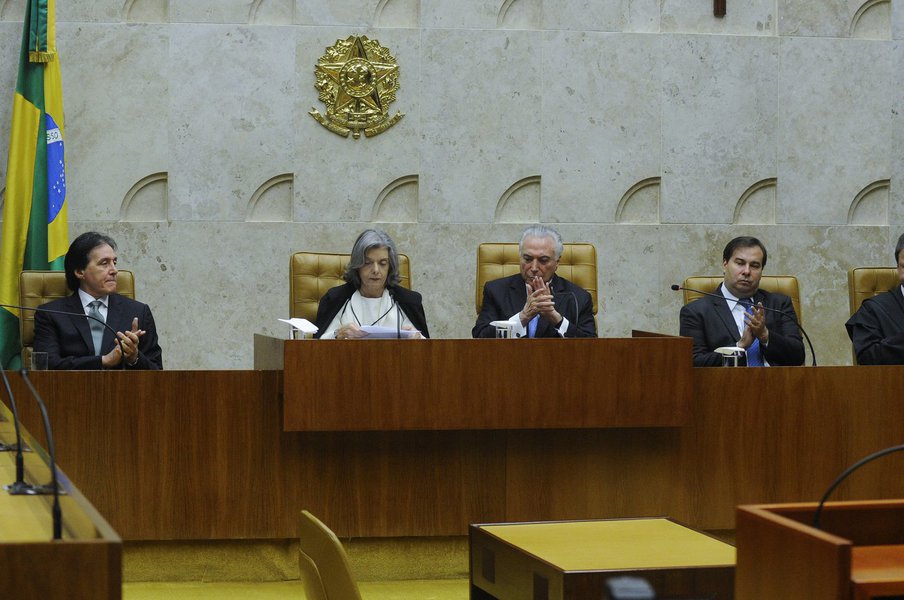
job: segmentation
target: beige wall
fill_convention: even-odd
[[[154,308],[168,368],[250,368],[253,333],[287,334],[277,319],[288,314],[288,259],[293,250],[348,251],[357,232],[376,221],[412,259],[414,287],[423,293],[433,337],[467,337],[474,320],[475,246],[481,241],[514,240],[526,222],[553,223],[568,240],[592,242],[599,252],[600,335],[625,336],[634,328],[676,333],[680,295],[668,289],[689,274],[718,274],[721,250],[730,237],[746,232],[761,237],[771,253],[767,273],[796,275],[801,279],[804,321],[822,364],[848,364],[846,269],[853,265],[891,265],[893,242],[903,230],[904,2],[729,0],[727,17],[715,19],[709,0],[515,1],[364,0],[58,0],[58,41],[63,68],[70,234],[96,227],[113,235],[120,244],[121,265],[136,272],[138,295]],[[364,34],[388,47],[401,65],[401,88],[391,110],[407,114],[395,127],[373,139],[343,139],[325,130],[306,113],[313,107],[325,111],[314,88],[313,68],[326,47],[351,34]],[[6,148],[24,0],[0,0],[0,148]],[[0,155],[0,189],[5,183],[6,154]]]

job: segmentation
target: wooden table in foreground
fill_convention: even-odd
[[[284,432],[282,371],[42,372],[31,375],[47,403],[54,427],[59,464],[125,540],[295,538],[298,511],[306,507],[341,536],[365,537],[466,535],[469,523],[514,522],[657,516],[666,515],[700,530],[734,529],[736,505],[818,499],[832,480],[848,466],[876,450],[901,443],[904,416],[904,367],[860,367],[693,369],[691,401],[685,424],[671,427],[606,427],[563,429],[484,429]],[[904,452],[868,464],[838,489],[832,499],[904,498]],[[21,402],[27,428],[40,432],[40,418],[32,402]],[[341,400],[350,419],[357,419],[358,399],[354,394]],[[11,373],[16,396],[29,397],[17,374]],[[300,342],[332,351],[345,342]],[[596,382],[605,369],[590,368],[586,378]],[[557,388],[556,369],[550,369],[548,390]],[[558,396],[551,392],[547,403],[554,409]],[[669,373],[645,376],[669,380]],[[533,371],[539,363],[526,357]]]
[[[829,503],[825,505],[819,530],[811,526],[817,503],[751,505],[738,507],[737,548],[737,600],[760,600],[764,598],[781,598],[785,600],[896,600],[904,598],[904,500]]]
[[[90,598],[94,600],[120,600],[122,591],[121,540],[63,473],[58,473],[60,487],[67,492],[60,497],[62,520],[62,539],[54,541],[51,511],[52,496],[12,496],[0,488],[0,587],[5,597],[26,600],[60,600],[76,598]],[[23,453],[24,481],[31,484],[43,484],[50,481],[49,463],[43,449],[25,428],[19,428],[25,447],[34,451]],[[1,452],[0,457],[0,484],[6,485],[16,481],[16,452]],[[12,416],[5,405],[0,404],[0,442],[14,446],[16,439]],[[26,396],[25,400],[30,403],[32,399]]]
[[[601,600],[606,598],[606,581],[611,578],[628,575],[645,579],[651,584],[659,597],[712,597],[729,600],[733,597],[735,550],[732,546],[664,518],[472,525],[469,529],[471,600],[521,600],[530,598],[546,600]]]

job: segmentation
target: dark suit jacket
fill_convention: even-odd
[[[718,347],[735,346],[741,335],[719,285],[713,292],[720,298],[705,296],[682,307],[680,313],[680,335],[693,338],[693,366],[722,366],[722,357],[713,351]],[[793,319],[772,311],[766,311],[765,315],[769,338],[768,346],[763,349],[763,357],[773,366],[802,365],[805,358],[804,346],[791,300],[788,296],[758,290],[753,297],[754,304],[762,302],[762,306],[793,315]]]
[[[890,291],[865,300],[859,309],[846,323],[846,327],[853,344],[858,363],[862,365],[897,364],[904,364],[904,295],[902,295],[901,286],[897,286]]]
[[[315,325],[319,328],[314,337],[319,338],[330,324],[341,309],[354,293],[357,288],[350,283],[346,283],[329,289],[320,300]],[[390,292],[395,301],[417,330],[425,337],[430,338],[426,320],[425,312],[422,305],[422,298],[420,294],[400,286],[391,286]]]
[[[482,306],[472,333],[473,338],[495,338],[495,327],[489,324],[493,321],[506,320],[523,309],[527,298],[526,286],[522,274],[517,274],[488,282],[484,286]],[[554,276],[549,283],[553,292],[556,310],[569,321],[565,337],[597,337],[596,323],[592,311],[592,298],[586,290],[559,276]],[[536,337],[561,337],[554,326],[541,317],[537,325]]]
[[[82,316],[57,314],[38,311],[35,315],[35,328],[34,351],[48,352],[48,368],[64,370],[87,369],[102,369],[102,357],[94,355],[94,347],[88,317]],[[137,316],[139,327],[147,332],[139,339],[139,358],[134,366],[125,366],[129,369],[162,370],[162,352],[159,344],[154,320],[150,309],[146,304],[112,293],[108,301],[107,325],[115,331],[123,332],[131,329],[132,319]],[[84,316],[84,310],[77,292],[69,296],[44,304],[42,308],[69,312]],[[104,331],[101,355],[110,352],[116,344],[113,333],[108,329]]]

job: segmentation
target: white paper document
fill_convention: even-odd
[[[302,318],[293,318],[289,319],[279,319],[279,321],[289,324],[294,328],[306,334],[312,334],[317,332],[318,328],[312,323],[306,319]]]
[[[413,330],[399,329],[379,326],[361,326],[361,330],[367,332],[368,334],[367,338],[386,339],[392,338],[393,339],[400,337],[404,339],[411,338],[420,332]]]

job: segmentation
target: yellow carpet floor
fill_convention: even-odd
[[[300,581],[278,582],[208,582],[136,582],[123,584],[123,600],[302,600],[306,598]],[[469,596],[469,585],[466,579],[445,580],[415,580],[358,582],[363,600],[467,600]]]

